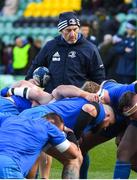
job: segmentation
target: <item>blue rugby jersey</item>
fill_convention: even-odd
[[[26,109],[31,108],[32,104],[31,101],[25,98],[18,96],[14,95],[10,97],[13,99],[16,106],[19,112],[21,112]]]
[[[128,91],[135,92],[135,84],[123,84],[111,81],[107,81],[109,82],[106,82],[103,86],[104,89],[108,90],[110,98],[111,104],[113,107],[117,108],[119,101],[120,98],[122,94]]]
[[[24,116],[33,118],[37,117],[41,117],[48,113],[53,112],[54,112],[60,115],[64,121],[65,125],[66,126],[72,129],[73,129],[76,123],[76,121],[83,106],[84,105],[90,102],[82,98],[76,97],[74,98],[65,98],[61,100],[56,101],[56,102],[45,105],[39,105],[41,106],[31,108],[23,111],[19,116]],[[97,120],[96,123],[100,123],[102,120],[102,118],[100,114],[97,116]],[[100,108],[103,114],[103,107],[100,103]]]
[[[46,105],[42,105],[25,110],[21,113],[20,114],[19,116],[23,116],[35,118],[36,117],[41,117],[48,113],[53,112],[54,112],[60,115],[63,119],[66,126],[72,128],[72,130],[76,122],[76,120],[80,112],[83,105],[89,102],[83,98],[76,97],[74,98],[66,98],[53,102],[55,103],[50,103]]]
[[[24,98],[17,96],[11,96],[10,99],[8,99],[5,97],[0,96],[0,127],[1,125],[6,118],[11,116],[12,115],[17,115],[25,109],[30,108],[32,103],[28,100]]]
[[[118,106],[119,100],[122,94],[128,91],[136,92],[135,91],[135,84],[131,83],[133,84],[123,84],[112,81],[106,81],[103,86],[104,89],[108,90],[108,91],[110,98],[110,104],[112,107],[114,111],[116,116],[116,120],[119,121],[121,121],[125,119],[123,115],[122,116],[121,112],[119,112]]]
[[[14,114],[15,115],[19,114],[19,112],[16,105],[10,100],[4,97],[1,97],[0,95],[0,112],[5,114],[6,115],[10,115]]]
[[[6,121],[4,121],[1,127],[0,134],[0,155],[5,155],[11,158],[16,162],[24,176],[25,177],[28,173],[31,168],[38,157],[41,151],[46,144],[49,143],[54,146],[60,145],[61,143],[65,143],[67,141],[65,136],[63,132],[60,131],[57,127],[46,120],[42,118],[38,118],[34,120],[29,117],[23,117],[16,116],[8,118]]]

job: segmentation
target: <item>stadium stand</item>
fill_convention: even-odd
[[[15,15],[9,16],[2,15],[0,19],[0,37],[2,40],[6,45],[10,44],[14,44],[14,41],[15,37],[20,36],[25,39],[29,36],[33,37],[34,38],[38,38],[43,39],[44,42],[56,36],[58,33],[56,26],[57,26],[58,19],[57,17],[60,12],[76,10],[77,11],[81,10],[81,0],[52,0],[52,4],[50,0],[34,0],[36,1],[30,0],[19,0],[19,4],[18,9]],[[40,29],[43,28],[45,29]]]
[[[38,38],[43,39],[44,43],[45,42],[49,39],[58,35],[57,25],[58,21],[58,16],[61,12],[74,10],[78,13],[80,20],[84,20],[82,21],[88,20],[89,22],[93,21],[94,17],[94,14],[90,14],[90,16],[85,15],[87,14],[82,14],[82,4],[85,2],[81,0],[19,0],[19,3],[17,11],[14,15],[10,16],[7,16],[1,15],[0,22],[0,38],[6,45],[10,44],[14,44],[14,40],[16,36],[20,36],[23,38],[28,38],[26,37],[30,36],[33,38]],[[120,26],[119,34],[123,34],[125,32],[123,32],[125,28],[125,24],[124,24],[127,19],[132,19],[131,14],[124,14],[125,18],[122,22],[121,28]],[[137,14],[132,15],[135,17],[136,15]],[[89,9],[90,11],[90,6]]]

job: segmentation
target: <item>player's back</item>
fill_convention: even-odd
[[[0,112],[5,114],[6,115],[10,115],[14,114],[15,115],[19,114],[19,112],[13,100],[12,102],[12,99],[10,99],[0,96]]]
[[[55,103],[50,103],[46,105],[39,105],[41,106],[31,108],[26,110],[21,113],[20,112],[20,116],[25,116],[34,118],[37,117],[41,117],[48,113],[53,112],[57,113],[58,114],[62,117],[64,121],[66,126],[72,128],[72,130],[76,122],[76,120],[80,112],[83,105],[88,102],[88,101],[82,98],[76,97],[74,98],[66,98],[53,102]]]
[[[133,84],[123,84],[119,83],[114,80],[107,80],[103,82],[101,86],[103,86],[101,87],[109,92],[110,100],[111,102],[109,103],[113,106],[118,106],[118,103],[119,99],[124,92],[129,91],[135,92],[135,84],[131,83]]]
[[[23,117],[15,116],[13,117],[7,118],[3,123],[1,127],[0,136],[0,153],[1,155],[5,155],[10,157],[18,164],[22,171],[22,173],[26,173],[32,166],[39,155],[40,152],[42,148],[47,142],[49,139],[49,134],[48,136],[49,131],[53,133],[52,124],[50,123],[46,120],[42,118],[37,119],[33,120],[29,117]]]
[[[119,100],[122,94],[128,91],[136,92],[135,91],[135,84],[131,83],[133,84],[124,84],[118,83],[115,81],[109,80],[105,82],[103,86],[103,88],[107,90],[109,94],[110,100],[110,104],[113,108],[114,112],[115,112],[117,121],[121,121],[125,118],[124,117],[121,113],[118,108]]]

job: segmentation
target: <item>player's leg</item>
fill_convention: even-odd
[[[38,158],[33,166],[29,172],[26,178],[29,179],[35,179],[38,171],[39,163],[39,159],[41,158]]]
[[[90,161],[88,153],[86,153],[83,157],[83,161],[82,165],[80,169],[80,179],[87,179],[88,177],[88,171],[90,163]]]
[[[50,154],[52,156],[58,160],[63,164],[62,179],[79,179],[79,174],[81,165],[83,160],[82,155],[80,150],[78,150],[77,156],[78,157],[74,159],[70,159],[65,156],[54,148],[52,146],[46,153]]]
[[[137,172],[137,151],[135,154],[131,159],[131,169],[136,172]]]
[[[42,152],[40,156],[39,169],[40,174],[40,178],[45,179],[49,179],[51,166],[52,164],[52,157],[43,152]]]
[[[123,131],[126,127],[126,126],[125,122],[120,123],[118,122],[111,126],[98,132],[98,130],[96,133],[96,129],[94,129],[94,133],[92,132],[91,131],[83,135],[82,140],[80,147],[83,155],[85,155],[88,151],[96,146],[105,142],[113,138],[114,137],[116,137],[119,133],[119,132]],[[85,167],[87,166],[84,166],[84,174],[87,174],[88,168],[86,169]],[[82,169],[83,165],[82,164],[81,171],[83,171]],[[83,176],[82,174],[81,177]]]
[[[87,179],[88,177],[88,171],[90,163],[90,160],[88,156],[87,152],[94,147],[104,142],[105,142],[110,139],[110,138],[102,136],[101,136],[98,134],[94,134],[91,132],[89,132],[87,133],[83,136],[81,145],[80,146],[81,150],[83,154],[83,161],[80,171],[80,179]]]
[[[80,144],[80,148],[82,152],[83,155],[85,155],[88,151],[94,147],[107,141],[111,139],[111,138],[103,136],[98,133],[93,134],[92,132],[87,132],[87,133],[83,135],[82,140],[82,142]]]
[[[114,178],[118,178],[125,179],[129,178],[131,167],[131,163],[132,157],[136,154],[137,150],[137,125],[135,121],[134,122],[130,124],[127,128],[121,141],[118,147],[117,156],[117,162],[116,162],[114,174]]]

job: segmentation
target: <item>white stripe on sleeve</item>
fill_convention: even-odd
[[[65,141],[60,144],[59,144],[56,146],[55,147],[58,151],[62,153],[66,151],[70,146],[70,142],[66,139]]]

